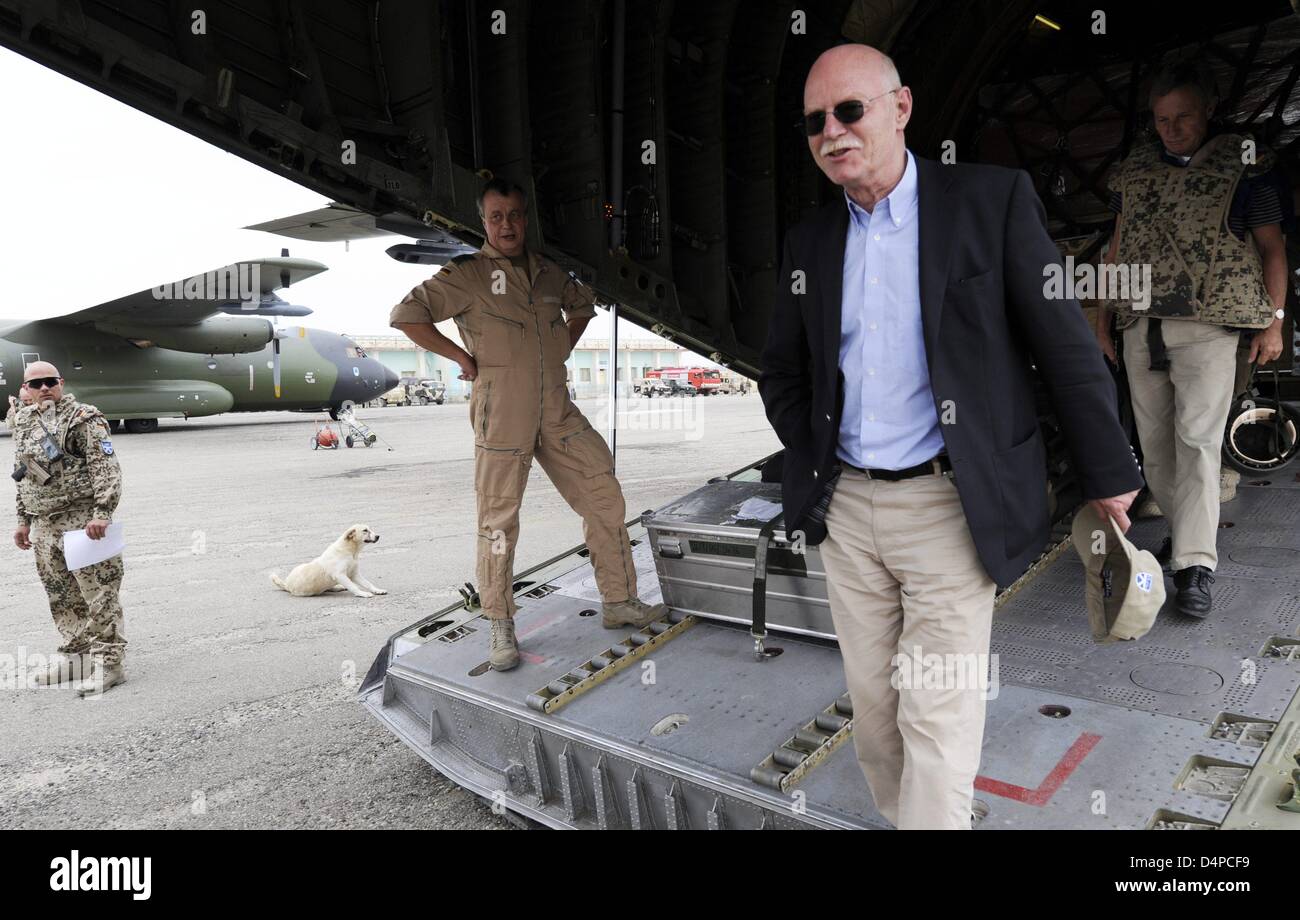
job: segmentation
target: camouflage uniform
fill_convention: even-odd
[[[1125,160],[1110,186],[1121,194],[1123,216],[1116,264],[1151,264],[1152,286],[1150,308],[1142,312],[1123,300],[1112,301],[1122,329],[1147,316],[1245,328],[1263,329],[1272,323],[1275,309],[1266,289],[1261,261],[1249,232],[1240,240],[1228,228],[1228,212],[1238,185],[1244,177],[1264,174],[1275,166],[1275,156],[1268,148],[1258,147],[1253,164],[1242,163],[1243,147],[1249,136],[1223,134],[1206,142],[1185,168],[1162,162],[1158,146],[1145,145]]]
[[[79,403],[66,393],[56,404],[51,415],[42,415],[35,405],[19,409],[14,423],[15,463],[27,469],[17,488],[17,517],[20,525],[29,525],[38,572],[46,590],[53,620],[63,640],[59,652],[100,656],[106,666],[120,666],[125,650],[124,615],[117,596],[124,571],[121,555],[70,573],[65,564],[61,540],[65,531],[83,529],[91,519],[109,521],[120,500],[122,488],[121,470],[111,443],[108,423],[96,407]],[[49,461],[42,446],[47,429],[64,454],[61,460]]]
[[[14,429],[18,412],[24,407],[21,403],[16,405],[8,405],[7,412],[5,418],[5,425],[11,433]]]

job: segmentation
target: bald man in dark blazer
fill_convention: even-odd
[[[1029,178],[1023,171],[974,164],[946,165],[911,154],[903,136],[913,103],[890,58],[864,45],[831,48],[815,63],[806,81],[804,115],[811,154],[843,194],[788,233],[759,385],[769,419],[785,447],[783,470],[785,526],[819,547],[854,713],[855,748],[879,812],[899,828],[970,828],[973,782],[979,768],[986,692],[969,677],[986,673],[995,588],[1011,583],[1044,548],[1049,530],[1045,448],[1038,426],[1032,375],[1035,366],[1051,394],[1085,497],[1127,530],[1127,510],[1143,481],[1118,419],[1114,384],[1076,300],[1047,296],[1044,269],[1060,260]]]

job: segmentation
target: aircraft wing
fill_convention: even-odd
[[[194,325],[217,313],[253,316],[305,316],[312,312],[308,307],[290,304],[274,292],[327,270],[327,266],[313,260],[281,257],[239,262],[142,291],[111,301],[43,321],[60,325],[117,324],[139,327],[169,327]]]
[[[426,264],[443,264],[458,255],[477,251],[477,247],[438,227],[429,226],[407,215],[398,212],[372,213],[338,202],[331,202],[322,208],[249,226],[243,229],[262,231],[311,242],[336,242],[374,238],[392,235],[406,236],[415,239],[417,243],[396,245],[387,250],[387,254],[399,261]]]
[[[242,229],[262,231],[311,242],[337,242],[386,236],[393,232],[377,226],[377,216],[338,202],[330,202],[324,208],[248,226]],[[423,229],[423,225],[404,215],[398,215],[403,219]]]

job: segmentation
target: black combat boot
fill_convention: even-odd
[[[1177,590],[1175,605],[1179,613],[1199,618],[1208,616],[1212,608],[1210,585],[1214,580],[1211,570],[1204,566],[1194,565],[1175,572],[1173,577]]]

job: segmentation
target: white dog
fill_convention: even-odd
[[[295,596],[316,596],[326,592],[347,590],[356,596],[365,598],[388,593],[362,578],[358,570],[358,556],[364,544],[377,542],[380,538],[366,525],[354,525],[313,561],[296,566],[284,579],[272,571],[270,578],[273,584]]]

